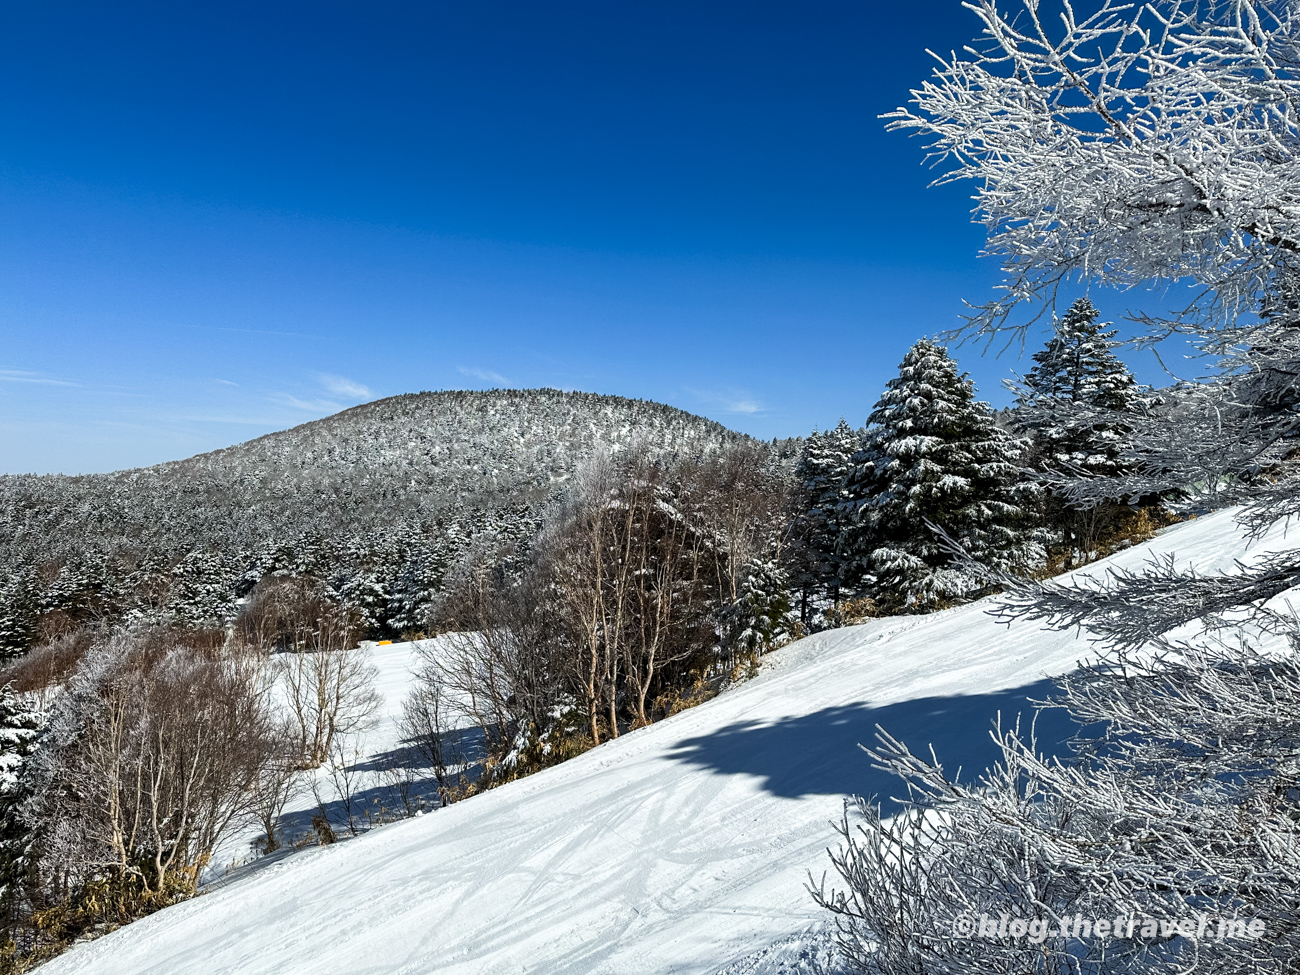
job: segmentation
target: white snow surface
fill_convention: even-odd
[[[43,975],[264,975],[386,975],[510,973],[657,975],[680,973],[755,975],[809,971],[825,924],[804,887],[810,871],[821,876],[846,793],[889,795],[897,784],[873,769],[855,743],[871,743],[877,721],[917,751],[932,743],[946,767],[978,771],[994,756],[986,732],[999,708],[1007,718],[1049,690],[1043,678],[1066,672],[1091,651],[1085,635],[995,623],[983,602],[925,617],[891,618],[814,635],[769,655],[759,676],[696,708],[617,739],[562,765],[426,815],[377,829],[359,838],[259,865],[231,883],[74,949],[40,969]],[[1176,526],[1151,542],[1081,571],[1096,575],[1109,563],[1135,568],[1155,552],[1169,552],[1204,571],[1230,570],[1234,560],[1280,547],[1278,533],[1247,549],[1229,510]],[[379,655],[386,699],[400,702],[401,669],[411,654],[399,644]]]
[[[412,673],[420,668],[422,661],[415,643],[393,643],[370,646],[367,651],[377,671],[374,688],[379,698],[379,705],[362,739],[362,745],[367,759],[373,759],[401,747],[401,738],[398,728],[403,704],[410,686]],[[226,838],[214,852],[213,865],[204,878],[207,882],[218,882],[227,871],[242,867],[258,857],[256,846],[265,834],[251,823]],[[333,798],[326,769],[319,769],[306,775],[283,810],[282,820],[293,825],[289,830],[294,836],[307,830],[306,823],[319,806],[311,789],[313,778],[326,801]],[[363,784],[373,784],[373,777],[368,777]]]

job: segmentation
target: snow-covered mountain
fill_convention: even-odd
[[[815,635],[769,655],[759,676],[695,709],[606,743],[574,760],[430,814],[381,828],[353,840],[256,866],[206,894],[75,949],[40,969],[46,975],[307,975],[560,973],[769,975],[806,971],[820,944],[822,919],[804,888],[810,872],[821,875],[846,793],[889,795],[898,785],[873,769],[856,744],[872,741],[876,723],[919,750],[932,743],[944,766],[974,774],[994,755],[986,731],[999,711],[1007,721],[1090,651],[1086,634],[994,623],[986,601],[929,616],[892,618]],[[1112,565],[1135,568],[1156,553],[1174,553],[1179,564],[1226,572],[1279,544],[1274,535],[1248,548],[1230,510],[1176,526],[1151,542],[1079,571],[1096,575]],[[1062,727],[1039,724],[1040,740],[1060,740]]]
[[[217,625],[234,615],[234,603],[266,571],[330,575],[337,589],[375,607],[373,624],[382,633],[421,629],[417,607],[438,589],[443,572],[477,539],[529,537],[545,507],[598,446],[616,452],[638,442],[661,454],[704,455],[750,439],[709,420],[655,402],[542,389],[432,392],[391,397],[226,449],[144,469],[78,477],[21,475],[0,476],[0,558],[10,570],[0,582],[0,611],[23,600],[78,622],[134,615],[192,626]]]
[[[89,542],[160,537],[229,523],[228,530],[259,540],[269,525],[291,517],[298,532],[318,527],[334,531],[358,524],[390,524],[415,518],[436,519],[454,505],[494,507],[543,499],[599,444],[615,450],[641,439],[664,451],[705,452],[748,439],[712,421],[655,402],[546,389],[430,392],[395,396],[221,450],[147,468],[99,475],[12,475],[0,477],[0,520],[11,542],[34,531],[56,540],[60,534],[78,535]]]

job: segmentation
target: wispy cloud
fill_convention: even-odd
[[[239,384],[233,381],[228,380],[219,378],[213,379],[216,383],[230,386],[238,388]]]
[[[318,377],[322,385],[330,392],[336,395],[359,399],[368,399],[374,396],[373,391],[365,385],[341,376],[330,374],[322,374]]]
[[[720,411],[725,413],[751,415],[765,412],[766,408],[760,400],[744,391],[733,388],[712,391],[688,388],[687,392]]]
[[[306,400],[287,394],[282,394],[274,398],[276,401],[296,409],[316,413],[328,414],[340,411],[345,408],[343,404],[328,400],[320,399]]]
[[[511,385],[510,380],[498,373],[490,370],[459,366],[458,371],[463,375],[485,382],[495,383],[504,386]]]
[[[314,339],[320,337],[312,334],[290,331],[282,331],[233,327],[210,326],[182,324],[177,327],[192,329],[250,334],[310,338]]]
[[[63,386],[78,386],[81,384],[51,378],[41,373],[16,370],[0,370],[0,381]]]

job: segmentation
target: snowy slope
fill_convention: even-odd
[[[370,646],[367,652],[376,672],[374,688],[379,700],[372,722],[359,742],[364,756],[363,765],[374,766],[382,764],[384,758],[401,747],[401,736],[398,729],[403,703],[409,691],[412,673],[421,667],[422,661],[413,642]],[[282,831],[290,842],[302,834],[310,832],[310,819],[318,809],[317,792],[328,803],[334,799],[326,769],[319,769],[305,777],[287,803],[281,817]],[[213,863],[204,878],[205,882],[221,881],[230,871],[239,869],[258,857],[263,834],[261,829],[250,824],[226,838],[214,852]],[[430,775],[418,792],[433,801],[436,797],[436,784]],[[358,783],[364,791],[367,785],[375,792],[386,793],[378,784],[374,775],[364,775]],[[312,790],[313,779],[317,787],[316,792]]]
[[[293,975],[528,973],[753,973],[781,971],[800,952],[798,935],[820,920],[803,887],[809,870],[821,874],[844,793],[889,793],[894,784],[873,770],[854,744],[871,741],[877,721],[917,749],[932,741],[945,765],[981,768],[992,753],[985,733],[994,714],[1022,711],[1026,694],[1042,695],[1044,676],[1064,672],[1089,651],[1085,638],[1026,626],[998,627],[979,604],[927,617],[889,619],[817,635],[774,653],[760,676],[711,702],[594,750],[569,763],[431,814],[379,829],[359,839],[297,854],[217,890],[75,949],[41,969],[43,974],[168,975],[231,973]],[[1178,527],[1110,561],[1134,567],[1153,551],[1170,551],[1203,569],[1221,569],[1270,545],[1246,551],[1228,511]]]

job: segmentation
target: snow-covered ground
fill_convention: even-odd
[[[381,770],[402,746],[398,725],[413,673],[424,663],[414,642],[368,646],[367,651],[377,672],[374,688],[380,700],[371,723],[359,740],[365,758],[359,763],[363,769],[355,783],[363,805],[377,812],[381,804],[386,811],[400,806],[400,800],[386,783]],[[305,775],[283,811],[281,832],[290,843],[311,832],[311,816],[319,810],[318,796],[329,808],[336,829],[342,830],[342,813],[327,770],[323,768]],[[213,862],[204,879],[210,884],[238,877],[241,870],[258,858],[264,832],[251,824],[229,836],[214,853]],[[431,770],[425,770],[415,792],[429,802],[436,802],[436,785]],[[288,855],[292,851],[286,850],[277,857]]]
[[[871,742],[877,722],[918,750],[932,743],[947,768],[982,769],[994,753],[986,732],[996,713],[1028,712],[1025,696],[1043,696],[1046,677],[1067,671],[1090,650],[1082,635],[995,624],[982,603],[926,617],[893,618],[815,635],[770,655],[760,676],[693,710],[601,746],[568,763],[430,814],[383,827],[353,841],[305,850],[68,953],[41,969],[43,975],[200,975],[366,975],[566,973],[773,975],[807,970],[822,919],[804,889],[809,870],[821,875],[844,797],[848,793],[889,795],[896,784],[872,768],[856,743]],[[1134,568],[1154,551],[1172,553],[1204,570],[1222,569],[1271,545],[1246,549],[1229,511],[1174,527],[1153,542],[1107,560]],[[400,706],[403,646],[380,653],[388,703]]]

